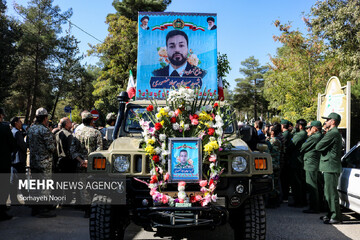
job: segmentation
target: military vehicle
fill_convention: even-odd
[[[91,205],[90,228],[90,239],[123,239],[126,227],[132,222],[147,229],[205,227],[214,228],[220,225],[229,223],[234,230],[235,239],[265,239],[266,231],[266,219],[263,195],[273,190],[271,154],[266,153],[267,145],[263,144],[258,145],[259,151],[251,151],[246,144],[240,137],[236,120],[225,131],[226,135],[235,137],[232,143],[233,149],[222,152],[219,163],[225,169],[216,188],[218,198],[216,202],[203,207],[199,206],[173,207],[163,205],[154,205],[147,186],[134,178],[148,181],[150,177],[150,160],[141,146],[142,137],[140,124],[134,120],[134,112],[144,112],[150,101],[144,100],[129,102],[127,92],[123,92],[118,96],[119,104],[118,116],[114,131],[114,140],[108,150],[90,153],[87,172],[96,179],[97,175],[101,176],[105,173],[110,178],[117,179],[121,177],[126,178],[126,204],[122,205],[114,204],[116,196],[125,193],[95,194]],[[200,189],[197,183],[186,185],[187,194],[193,194]],[[177,184],[170,184],[166,188],[167,193],[177,192]],[[158,100],[159,106],[165,106],[165,101]]]

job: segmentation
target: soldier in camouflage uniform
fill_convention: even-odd
[[[84,127],[80,130],[76,132],[71,145],[70,150],[73,159],[79,160],[79,164],[78,173],[85,173],[86,171],[88,156],[91,152],[103,150],[103,143],[102,136],[99,130],[97,130],[91,126],[93,123],[93,115],[89,112],[84,112],[82,115],[82,120]],[[89,217],[90,206],[86,206],[90,203],[90,195],[85,189],[80,191],[81,199],[81,203],[86,205],[84,209],[85,209],[85,217]],[[85,182],[85,179],[81,179],[80,180]]]
[[[30,154],[30,164],[31,172],[39,174],[40,177],[44,179],[51,179],[52,175],[53,155],[56,150],[55,140],[53,135],[48,127],[48,114],[46,108],[40,108],[36,110],[36,120],[34,124],[28,129],[27,136],[27,141],[29,146]],[[57,215],[51,210],[51,206],[44,205],[42,206],[33,206],[32,215],[40,217],[53,217]],[[52,193],[48,190],[44,190],[36,194],[49,195]]]
[[[270,135],[271,136],[266,139],[266,143],[268,144],[268,152],[271,154],[272,158],[273,172],[274,186],[274,190],[268,195],[267,200],[267,207],[278,207],[280,203],[281,195],[280,171],[280,169],[281,152],[283,148],[282,143],[279,138],[278,136],[281,131],[281,126],[278,124],[274,124],[270,129]]]

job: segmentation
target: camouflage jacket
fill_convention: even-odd
[[[35,124],[29,128],[27,134],[27,141],[29,146],[30,154],[30,164],[31,168],[41,171],[51,171],[53,162],[53,154],[55,153],[56,149],[55,141],[54,136],[48,128],[42,124]]]
[[[70,150],[72,158],[74,159],[78,157],[78,156],[82,158],[83,159],[88,159],[88,155],[92,152],[101,150],[103,149],[103,145],[102,136],[99,130],[97,130],[92,127],[88,126],[84,126],[82,129],[76,132],[71,144]]]
[[[282,147],[283,149],[282,144],[278,137],[271,137],[267,139],[266,142],[267,143],[269,148],[268,149],[269,153],[271,154],[273,167],[275,169],[279,169],[280,167],[280,162]]]

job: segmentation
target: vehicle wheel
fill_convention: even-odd
[[[111,205],[111,198],[101,195],[95,195],[92,202],[89,222],[90,238],[92,240],[123,240],[126,226],[127,226],[123,220],[125,216],[129,216],[126,210],[121,209],[121,206]]]
[[[266,221],[265,206],[264,201],[262,196],[253,196],[245,201],[243,205],[239,210],[231,211],[230,216],[231,224],[234,230],[234,239],[236,240],[240,239],[249,240],[255,240],[253,239],[261,240],[266,238]]]

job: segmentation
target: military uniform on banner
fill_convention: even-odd
[[[91,152],[103,150],[103,145],[102,136],[99,130],[96,129],[89,125],[85,124],[83,128],[75,133],[70,149],[71,154],[73,159],[77,159],[88,160],[88,156]],[[89,192],[84,189],[80,191],[81,199],[81,204],[90,204],[91,202],[90,196]],[[87,119],[92,119],[93,117],[91,113],[87,112],[82,115],[83,121]],[[79,164],[78,167],[78,173],[82,174],[86,172],[86,167],[84,167]],[[80,180],[85,183],[86,180],[83,175]]]

